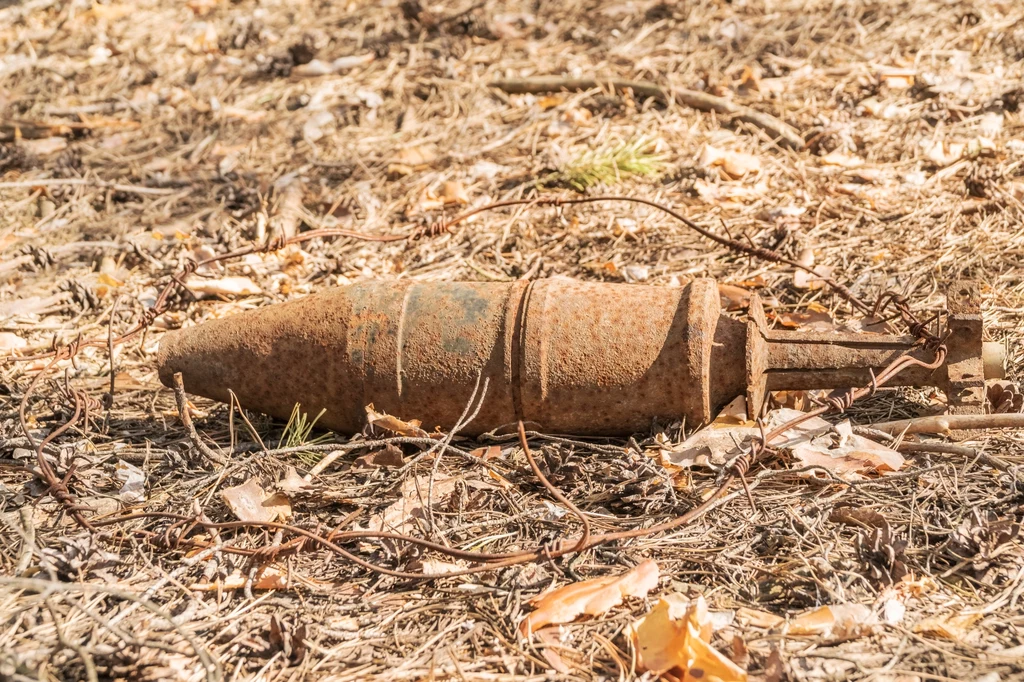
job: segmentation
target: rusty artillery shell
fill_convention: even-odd
[[[722,315],[715,281],[701,278],[682,288],[578,282],[566,279],[503,283],[372,281],[338,288],[170,333],[161,342],[158,361],[161,380],[169,386],[174,373],[181,372],[187,391],[226,402],[232,390],[244,407],[286,419],[297,402],[311,415],[324,410],[320,425],[349,434],[363,428],[366,404],[406,419],[419,418],[425,427],[453,428],[479,380],[487,380],[487,392],[477,417],[462,432],[473,435],[512,425],[520,418],[547,432],[610,435],[648,430],[655,419],[705,423],[723,404],[746,391],[751,408],[759,410],[765,390],[855,385],[913,346],[911,337],[849,334],[805,335],[768,331],[756,302],[748,324]],[[907,374],[906,383],[943,385],[943,374],[919,372]]]
[[[182,372],[186,389],[225,402],[230,388],[246,407],[285,419],[298,401],[309,414],[325,410],[320,424],[341,432],[357,432],[365,422],[365,404],[405,418],[419,418],[426,427],[452,427],[462,413],[480,375],[489,384],[480,413],[465,431],[478,434],[522,419],[554,432],[609,434],[647,429],[655,416],[702,420],[710,414],[709,368],[713,334],[719,318],[719,297],[714,282],[705,279],[683,288],[595,284],[555,279],[526,283],[364,282],[168,334],[160,345],[160,378],[167,384],[175,372]]]

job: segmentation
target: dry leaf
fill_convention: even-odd
[[[837,150],[819,158],[823,165],[834,166],[845,168],[855,168],[864,165],[864,160],[855,155],[851,155],[841,151]]]
[[[10,352],[27,346],[27,341],[16,334],[9,332],[0,332],[0,351],[5,351]]]
[[[89,18],[93,18],[99,21],[113,21],[131,15],[136,9],[135,5],[131,4],[115,4],[105,5],[94,2],[89,10],[81,15],[83,19]]]
[[[262,292],[259,286],[249,278],[244,276],[230,276],[216,279],[210,279],[199,277],[192,277],[186,283],[188,288],[196,294],[214,296],[246,296],[258,294]]]
[[[185,5],[197,16],[204,16],[216,8],[220,1],[221,0],[188,0]]]
[[[737,183],[730,183],[714,184],[702,179],[697,179],[694,183],[694,190],[703,201],[710,204],[726,206],[736,205],[737,207],[742,203],[756,200],[764,196],[768,190],[766,182],[760,182],[752,186],[743,186]]]
[[[914,578],[911,573],[906,573],[894,586],[897,592],[904,598],[919,597],[938,590],[939,586],[937,582],[929,576],[925,575],[919,578]]]
[[[421,428],[421,422],[417,420],[404,421],[394,416],[384,413],[380,413],[375,411],[372,403],[365,407],[368,423],[372,426],[378,427],[395,433],[402,436],[413,437],[428,437],[429,434]]]
[[[862,182],[872,184],[887,184],[889,177],[885,170],[874,168],[868,168],[860,167],[847,172],[846,175]]]
[[[839,476],[858,477],[863,473],[899,470],[905,459],[897,452],[860,436],[851,433],[841,445],[836,445],[835,440],[838,435],[832,425],[819,417],[813,417],[786,431],[771,442],[773,447],[790,451],[802,462],[799,466],[808,466],[810,462],[829,469]],[[740,452],[750,440],[759,435],[761,431],[748,424],[734,426],[734,419],[726,417],[693,434],[682,443],[662,448],[660,452],[662,464],[667,467],[686,468],[696,465],[721,465]],[[769,431],[793,419],[805,415],[801,411],[785,408],[773,410],[767,415],[765,429]]]
[[[400,499],[390,505],[381,513],[370,518],[367,525],[370,530],[403,533],[416,528],[420,519],[425,519],[427,514],[423,507],[424,503],[429,502],[433,507],[445,503],[455,491],[460,479],[456,477],[436,476],[431,490],[429,476],[421,476],[407,479],[402,482]]]
[[[445,575],[462,570],[467,566],[456,563],[445,562],[435,559],[418,559],[408,563],[407,570],[414,572],[420,572],[426,575],[435,576]]]
[[[465,205],[469,203],[470,199],[467,191],[461,182],[457,181],[448,181],[443,184],[441,195],[444,205],[450,205],[454,204],[461,205]]]
[[[417,145],[406,147],[398,151],[394,158],[395,162],[414,167],[426,165],[432,163],[436,158],[436,154],[428,147],[424,145]]]
[[[748,418],[746,396],[737,396],[721,410],[715,419],[712,425],[748,425],[752,422]]]
[[[834,641],[852,639],[871,634],[879,621],[868,606],[860,604],[841,604],[821,607],[802,614],[789,621],[785,628],[785,634],[797,636],[815,636]]]
[[[718,149],[709,145],[704,145],[699,162],[704,168],[720,167],[730,176],[734,178],[740,178],[750,173],[755,173],[761,169],[761,163],[758,157],[744,153]]]
[[[770,629],[783,624],[785,619],[774,614],[758,610],[741,607],[736,612],[736,620],[741,624],[764,629]]]
[[[678,594],[671,594],[662,599],[652,611],[632,625],[631,634],[638,657],[638,667],[660,676],[666,672],[682,682],[743,682],[748,679],[746,672],[711,646],[712,622],[703,596],[691,601]]]
[[[311,146],[326,136],[334,133],[336,129],[336,118],[332,112],[325,110],[313,112],[302,127],[302,135],[304,140]]]
[[[633,283],[645,281],[649,278],[650,272],[647,265],[628,265],[621,268],[621,273],[625,282]]]
[[[541,97],[537,99],[536,104],[543,110],[547,110],[561,105],[565,100],[565,96],[560,94],[555,94]]]
[[[223,105],[219,113],[221,117],[237,119],[247,123],[256,123],[263,120],[267,115],[267,111],[255,110],[250,110],[235,106],[227,105]]]
[[[64,150],[68,147],[67,139],[63,137],[49,137],[40,139],[23,139],[19,140],[18,145],[30,154],[37,156],[47,156],[55,154]]]
[[[854,475],[900,470],[905,462],[904,457],[894,450],[853,433],[844,444],[836,445],[815,440],[799,444],[791,448],[792,455],[798,460],[799,467],[818,466],[828,470],[840,478],[850,478]]]
[[[812,302],[806,306],[805,312],[789,312],[778,314],[776,318],[780,325],[792,329],[805,329],[817,331],[833,331],[837,329],[837,325],[828,310],[819,304]]]
[[[829,517],[830,522],[858,526],[864,528],[884,528],[888,526],[888,522],[883,515],[872,509],[861,507],[841,506],[833,509]]]
[[[825,278],[830,278],[835,268],[822,265],[817,267],[813,267],[815,259],[813,249],[805,248],[800,253],[798,261],[807,268],[812,268],[814,274],[801,269],[795,270],[793,283],[796,288],[801,289],[816,290],[826,286]]]
[[[693,434],[681,443],[661,448],[659,453],[662,465],[669,469],[723,464],[727,453],[735,452],[737,447],[751,438],[756,430],[747,415],[745,396],[738,396],[723,408],[709,426]]]
[[[238,519],[242,521],[263,523],[286,519],[291,515],[291,508],[287,498],[283,494],[277,493],[269,497],[255,479],[250,479],[243,484],[221,491],[221,497]]]
[[[786,678],[786,667],[784,663],[780,652],[777,646],[773,645],[764,665],[764,674],[765,682],[780,682]]]
[[[572,669],[559,654],[557,650],[559,648],[568,649],[561,642],[558,634],[552,629],[540,630],[537,634],[539,639],[546,645],[542,648],[541,652],[544,657],[556,672],[566,675],[571,674]]]
[[[819,265],[813,268],[814,275],[804,270],[797,270],[794,274],[794,286],[799,289],[817,290],[826,286],[826,280],[832,276],[834,269],[832,266]]]
[[[920,143],[926,157],[935,164],[940,167],[946,167],[957,161],[963,156],[967,146],[963,143],[948,143],[944,141],[924,140]]]
[[[278,482],[277,487],[278,490],[285,493],[295,493],[310,489],[314,486],[308,481],[297,473],[295,467],[289,466],[284,477]]]
[[[722,308],[728,311],[746,310],[749,306],[753,293],[749,290],[739,286],[728,284],[718,283],[718,287]]]
[[[375,54],[372,52],[361,55],[356,55],[341,57],[329,62],[318,59],[314,59],[305,64],[298,65],[292,68],[291,74],[298,77],[315,77],[332,74],[369,64],[375,60]]]
[[[914,626],[914,632],[959,641],[965,640],[974,624],[982,617],[981,613],[952,613],[939,616],[930,617],[921,621]]]
[[[383,448],[359,457],[354,461],[354,468],[361,469],[369,469],[381,467],[397,467],[404,464],[404,456],[401,449],[393,445],[389,444]]]
[[[275,590],[286,589],[291,585],[286,573],[273,565],[266,565],[259,569],[254,577],[252,587],[258,590]],[[236,570],[222,580],[204,581],[193,584],[190,589],[197,591],[211,591],[240,589],[244,587],[248,578],[240,570]]]
[[[502,454],[502,450],[500,446],[493,445],[479,448],[470,451],[470,455],[476,456],[488,461],[495,459],[500,458]]]
[[[146,477],[144,472],[136,466],[123,460],[118,460],[115,470],[115,478],[123,484],[117,493],[122,502],[129,504],[145,501],[145,485]]]
[[[894,89],[904,89],[912,87],[915,81],[916,73],[913,69],[886,68],[880,71],[879,76],[882,82],[888,87]]]
[[[574,583],[546,592],[529,601],[537,608],[521,622],[519,628],[520,635],[527,636],[545,626],[551,624],[570,623],[582,615],[601,616],[628,596],[644,598],[651,589],[656,587],[660,575],[658,566],[653,560],[647,560],[620,576],[612,576]]]

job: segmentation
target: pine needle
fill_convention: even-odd
[[[580,192],[598,184],[611,185],[617,184],[626,176],[648,176],[656,174],[662,169],[666,160],[665,155],[656,151],[656,142],[644,136],[629,141],[610,144],[585,152],[568,163],[556,176],[557,180]]]

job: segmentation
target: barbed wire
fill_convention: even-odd
[[[560,196],[500,201],[470,209],[450,219],[437,222],[406,235],[376,235],[341,229],[314,230],[287,238],[281,236],[203,260],[186,259],[162,287],[153,305],[139,312],[135,325],[116,337],[109,329],[105,339],[83,339],[80,334],[70,342],[58,344],[55,338],[49,352],[13,358],[14,362],[50,360],[32,379],[19,404],[20,425],[37,458],[39,474],[48,487],[41,497],[49,494],[87,531],[140,519],[165,519],[173,522],[160,533],[140,529],[132,532],[166,548],[208,548],[214,545],[187,536],[195,529],[220,530],[251,528],[275,529],[296,535],[296,539],[257,549],[221,546],[220,551],[246,555],[254,560],[269,561],[282,553],[297,552],[311,544],[326,548],[366,569],[399,578],[422,579],[468,575],[584,551],[598,545],[670,531],[701,517],[724,499],[733,483],[739,478],[752,507],[755,503],[745,477],[754,463],[770,451],[773,440],[806,420],[827,414],[844,412],[857,400],[874,393],[904,369],[913,366],[935,369],[944,363],[947,351],[942,339],[927,329],[936,318],[920,321],[904,296],[892,291],[884,292],[872,306],[865,303],[832,276],[822,276],[806,265],[765,248],[718,235],[671,208],[651,200],[625,196],[566,197]],[[178,290],[188,292],[187,278],[204,266],[254,254],[271,253],[292,245],[320,238],[343,237],[384,243],[438,237],[476,214],[505,207],[528,205],[560,207],[606,201],[630,202],[659,209],[704,237],[741,254],[790,266],[815,276],[862,313],[877,317],[890,307],[922,345],[934,352],[934,361],[924,362],[906,353],[899,356],[866,386],[835,394],[824,400],[824,404],[767,432],[759,419],[760,434],[752,440],[747,450],[729,463],[715,490],[699,505],[676,518],[648,527],[592,535],[587,515],[549,481],[533,458],[522,422],[518,424],[519,443],[535,476],[549,493],[568,508],[582,524],[582,536],[513,552],[491,553],[462,550],[411,535],[381,531],[354,531],[337,528],[326,535],[291,524],[264,522],[212,522],[200,513],[191,516],[164,512],[131,513],[97,521],[89,520],[68,487],[76,471],[73,463],[61,478],[43,453],[46,446],[81,421],[87,431],[91,414],[103,408],[103,404],[71,386],[67,376],[58,396],[71,406],[72,416],[37,443],[30,430],[27,415],[29,401],[44,376],[65,359],[73,363],[83,348],[105,346],[111,351],[149,328],[172,304],[172,294]],[[372,538],[407,543],[454,558],[482,564],[437,576],[398,570],[374,564],[341,547],[338,542]]]

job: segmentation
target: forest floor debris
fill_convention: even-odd
[[[519,206],[478,215],[437,236],[407,241],[443,217],[495,201],[590,188],[665,202],[710,228],[830,274],[867,300],[895,288],[924,313],[943,308],[942,283],[965,275],[982,280],[986,329],[1010,348],[1010,380],[1019,382],[1024,361],[1024,271],[1021,260],[1024,183],[1024,120],[1019,108],[1024,78],[1024,10],[1012,3],[656,2],[530,4],[302,3],[28,0],[0,8],[0,354],[32,355],[82,336],[104,340],[59,365],[32,402],[27,426],[38,440],[70,416],[75,388],[98,400],[113,387],[113,403],[92,413],[92,428],[68,430],[44,450],[96,519],[144,509],[231,523],[236,518],[221,493],[251,482],[306,528],[366,527],[398,509],[420,510],[401,523],[465,550],[502,552],[574,537],[579,521],[538,483],[514,437],[449,442],[445,451],[407,415],[376,415],[377,429],[348,442],[310,430],[315,413],[285,425],[202,400],[181,403],[156,380],[152,358],[163,330],[370,278],[507,280],[556,276],[661,286],[714,275],[739,316],[745,291],[759,292],[774,323],[796,329],[861,323],[840,298],[791,267],[741,258],[644,205]],[[747,472],[756,507],[738,490],[711,514],[673,531],[488,574],[416,582],[376,574],[271,528],[193,530],[206,548],[160,547],[156,540],[171,524],[142,519],[89,534],[46,495],[18,419],[18,403],[43,361],[0,366],[0,675],[65,679],[453,679],[630,678],[638,674],[636,622],[662,610],[684,642],[673,653],[707,646],[756,679],[1012,679],[1024,669],[1019,601],[1024,584],[1021,544],[1023,440],[1016,431],[990,431],[956,446],[920,435],[884,443],[908,460],[891,476],[811,477],[780,455]],[[711,466],[665,467],[659,458],[685,441],[694,425],[660,424],[631,440],[573,439],[554,434],[529,434],[540,468],[600,533],[659,523],[701,503],[718,476]],[[518,637],[531,599],[551,588],[622,575],[650,559],[660,570],[657,586],[591,617]],[[192,274],[202,300],[178,294],[145,334],[108,352],[106,332],[122,333],[155,303],[163,282],[184,264],[312,229],[335,229],[400,236],[391,244],[332,237],[240,257]],[[852,426],[934,416],[943,400],[929,390],[883,390],[849,410]],[[442,575],[465,567],[419,550],[368,540],[352,546],[388,565]],[[506,93],[492,82],[568,76],[593,82],[534,93]],[[676,97],[648,97],[641,87],[606,87],[616,81],[647,82]],[[795,394],[779,406],[809,410]],[[252,450],[223,461],[238,444]]]

